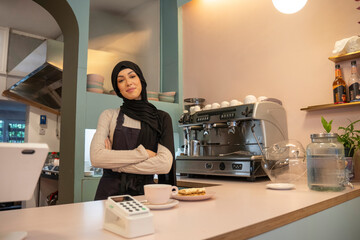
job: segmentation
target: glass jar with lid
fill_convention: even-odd
[[[310,189],[320,191],[340,191],[344,189],[346,184],[345,169],[345,165],[344,146],[337,140],[338,134],[334,133],[321,133],[319,134],[311,134],[311,143],[307,147],[306,151],[307,159],[307,163],[308,185]]]

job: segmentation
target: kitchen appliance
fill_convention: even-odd
[[[104,229],[108,230],[127,238],[132,238],[150,234],[154,233],[153,215],[148,208],[135,199],[129,195],[120,195],[118,196],[110,196],[105,203],[105,217],[103,225]]]
[[[28,103],[30,102],[39,107],[55,114],[59,114],[61,106],[62,73],[63,63],[63,42],[48,39],[41,44],[10,71],[10,74],[16,76],[21,76],[22,79],[3,92],[5,96],[24,103]]]
[[[254,103],[215,109],[205,110],[199,111],[192,114],[188,113],[184,113],[179,120],[180,126],[184,132],[184,143],[185,153],[176,158],[176,166],[177,172],[182,174],[203,175],[213,175],[243,177],[253,180],[257,177],[266,175],[261,166],[262,154],[262,150],[277,142],[288,139],[286,114],[285,110],[280,104],[265,101]],[[199,154],[194,154],[193,150],[194,148],[193,143],[199,142]]]
[[[63,53],[64,49],[63,42],[47,39],[10,71],[9,75],[23,78],[2,93],[3,95],[14,100],[30,105],[55,114],[60,115],[61,104],[62,100],[62,91]],[[104,79],[103,90],[106,92],[113,90],[109,76],[113,68],[119,60],[119,56],[115,54],[98,50],[88,49],[87,56],[88,56],[87,69],[87,74],[95,74],[108,77]],[[82,78],[77,81],[82,81]],[[93,87],[91,92],[94,92]]]

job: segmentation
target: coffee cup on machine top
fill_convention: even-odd
[[[212,106],[211,104],[207,104],[206,106],[205,104],[204,110],[209,110],[213,107]]]
[[[218,103],[214,103],[211,105],[211,109],[215,109],[220,108],[220,104]]]
[[[227,107],[231,104],[227,101],[223,101],[222,103],[221,101],[221,107]]]
[[[239,105],[240,102],[238,100],[234,99],[230,101],[230,106],[234,106]]]
[[[257,98],[253,95],[247,95],[244,100],[244,103],[247,104],[253,103],[257,102]]]

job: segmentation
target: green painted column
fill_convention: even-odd
[[[178,9],[176,0],[160,0],[160,33],[161,35],[160,40],[161,62],[160,64],[161,68],[160,85],[161,83],[160,90],[161,92],[174,91],[178,91],[179,80],[178,77],[179,72],[178,63],[179,65],[178,58]],[[175,102],[179,102],[179,93],[176,96]]]
[[[55,19],[61,28],[64,38],[64,50],[63,69],[62,92],[61,125],[60,142],[60,160],[59,193],[59,203],[66,203],[79,202],[81,199],[81,179],[83,175],[85,112],[84,106],[86,102],[85,94],[86,90],[87,47],[88,43],[89,15],[89,8],[90,4],[89,0],[60,0],[56,1],[38,0],[33,0],[48,11]]]

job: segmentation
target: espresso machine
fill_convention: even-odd
[[[261,166],[261,162],[263,150],[268,147],[277,142],[288,139],[286,113],[284,108],[280,104],[267,101],[254,103],[199,111],[192,113],[184,113],[179,120],[179,126],[184,130],[184,153],[176,158],[176,166],[177,172],[183,175],[211,175],[241,177],[245,177],[249,180],[253,181],[258,177],[266,175]]]

